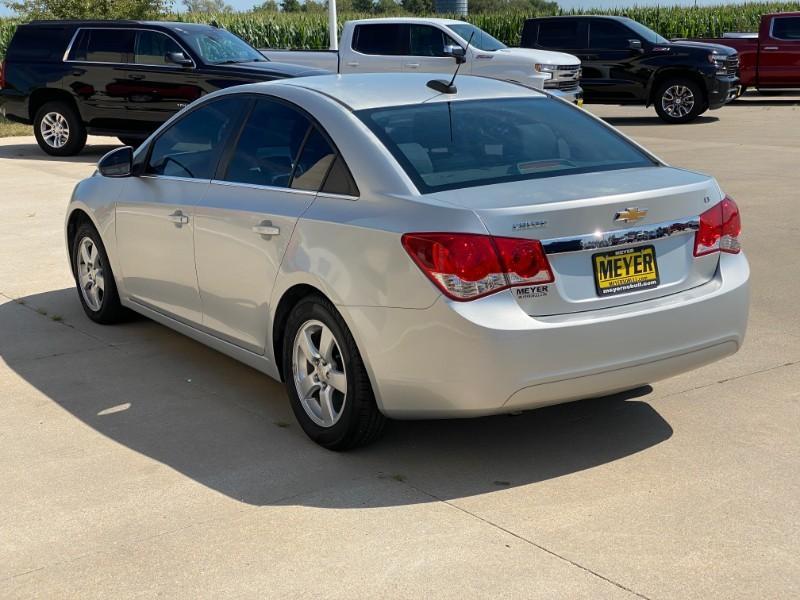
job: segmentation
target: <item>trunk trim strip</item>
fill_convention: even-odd
[[[540,241],[547,255],[612,248],[656,240],[674,236],[692,233],[699,229],[700,221],[699,215],[680,220],[664,222],[646,226],[602,232],[598,231],[594,233],[571,237],[554,238]]]

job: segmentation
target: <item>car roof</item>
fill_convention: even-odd
[[[469,24],[465,22],[453,19],[437,18],[411,17],[384,17],[382,18],[374,18],[358,19],[350,21],[355,24],[368,24],[372,23],[379,24],[381,23],[386,24],[396,23],[403,24],[429,24],[434,23],[442,25],[459,24]]]
[[[578,18],[583,19],[601,19],[619,21],[633,21],[628,17],[617,15],[604,15],[582,14],[574,14],[570,15],[557,15],[537,17],[526,20],[531,21],[554,20],[565,20]]]
[[[391,106],[397,106],[441,101],[520,97],[545,97],[545,95],[518,84],[482,77],[464,75],[456,77],[457,94],[442,94],[426,86],[431,79],[450,78],[442,74],[409,73],[372,73],[365,74],[327,75],[306,77],[254,84],[247,86],[252,91],[269,91],[268,86],[288,86],[310,90],[329,97],[353,111]]]
[[[21,26],[40,26],[47,27],[58,26],[91,28],[92,27],[122,28],[137,27],[157,28],[171,30],[183,29],[188,30],[197,30],[216,29],[211,25],[199,23],[181,22],[159,21],[127,20],[35,20]]]

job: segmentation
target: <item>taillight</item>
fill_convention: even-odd
[[[449,297],[456,300],[472,300],[512,286],[551,283],[554,279],[550,266],[539,240],[493,237],[488,235],[447,233],[410,233],[402,236],[402,244],[413,260],[432,281]]]
[[[699,228],[695,235],[694,256],[701,256],[720,251],[734,254],[739,253],[741,249],[738,237],[741,231],[741,222],[738,208],[734,201],[726,196],[723,200],[710,209],[701,214]]]

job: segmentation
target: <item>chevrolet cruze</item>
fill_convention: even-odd
[[[446,418],[506,413],[627,390],[704,365],[738,351],[747,323],[749,266],[740,248],[740,211],[712,177],[669,166],[603,122],[560,100],[511,83],[464,76],[445,94],[423,74],[375,74],[313,77],[249,85],[207,95],[165,123],[135,153],[126,146],[104,156],[95,175],[77,184],[66,215],[66,245],[85,314],[98,323],[116,322],[133,309],[284,382],[294,412],[305,433],[325,447],[342,450],[377,438],[386,418]]]

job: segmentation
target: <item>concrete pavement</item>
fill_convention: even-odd
[[[61,161],[42,155],[31,137],[0,140],[0,597],[85,598],[105,597],[298,597],[787,598],[800,596],[800,319],[797,308],[800,274],[795,243],[800,225],[800,108],[794,98],[747,98],[685,126],[663,126],[650,108],[590,107],[672,164],[712,173],[743,210],[744,246],[752,265],[753,300],[748,340],[740,353],[722,362],[627,395],[547,408],[518,416],[459,421],[393,423],[379,444],[340,455],[313,446],[295,423],[281,385],[236,362],[145,319],[114,327],[95,326],[81,311],[66,262],[62,230],[65,206],[72,188],[114,140],[95,137],[81,156]]]

